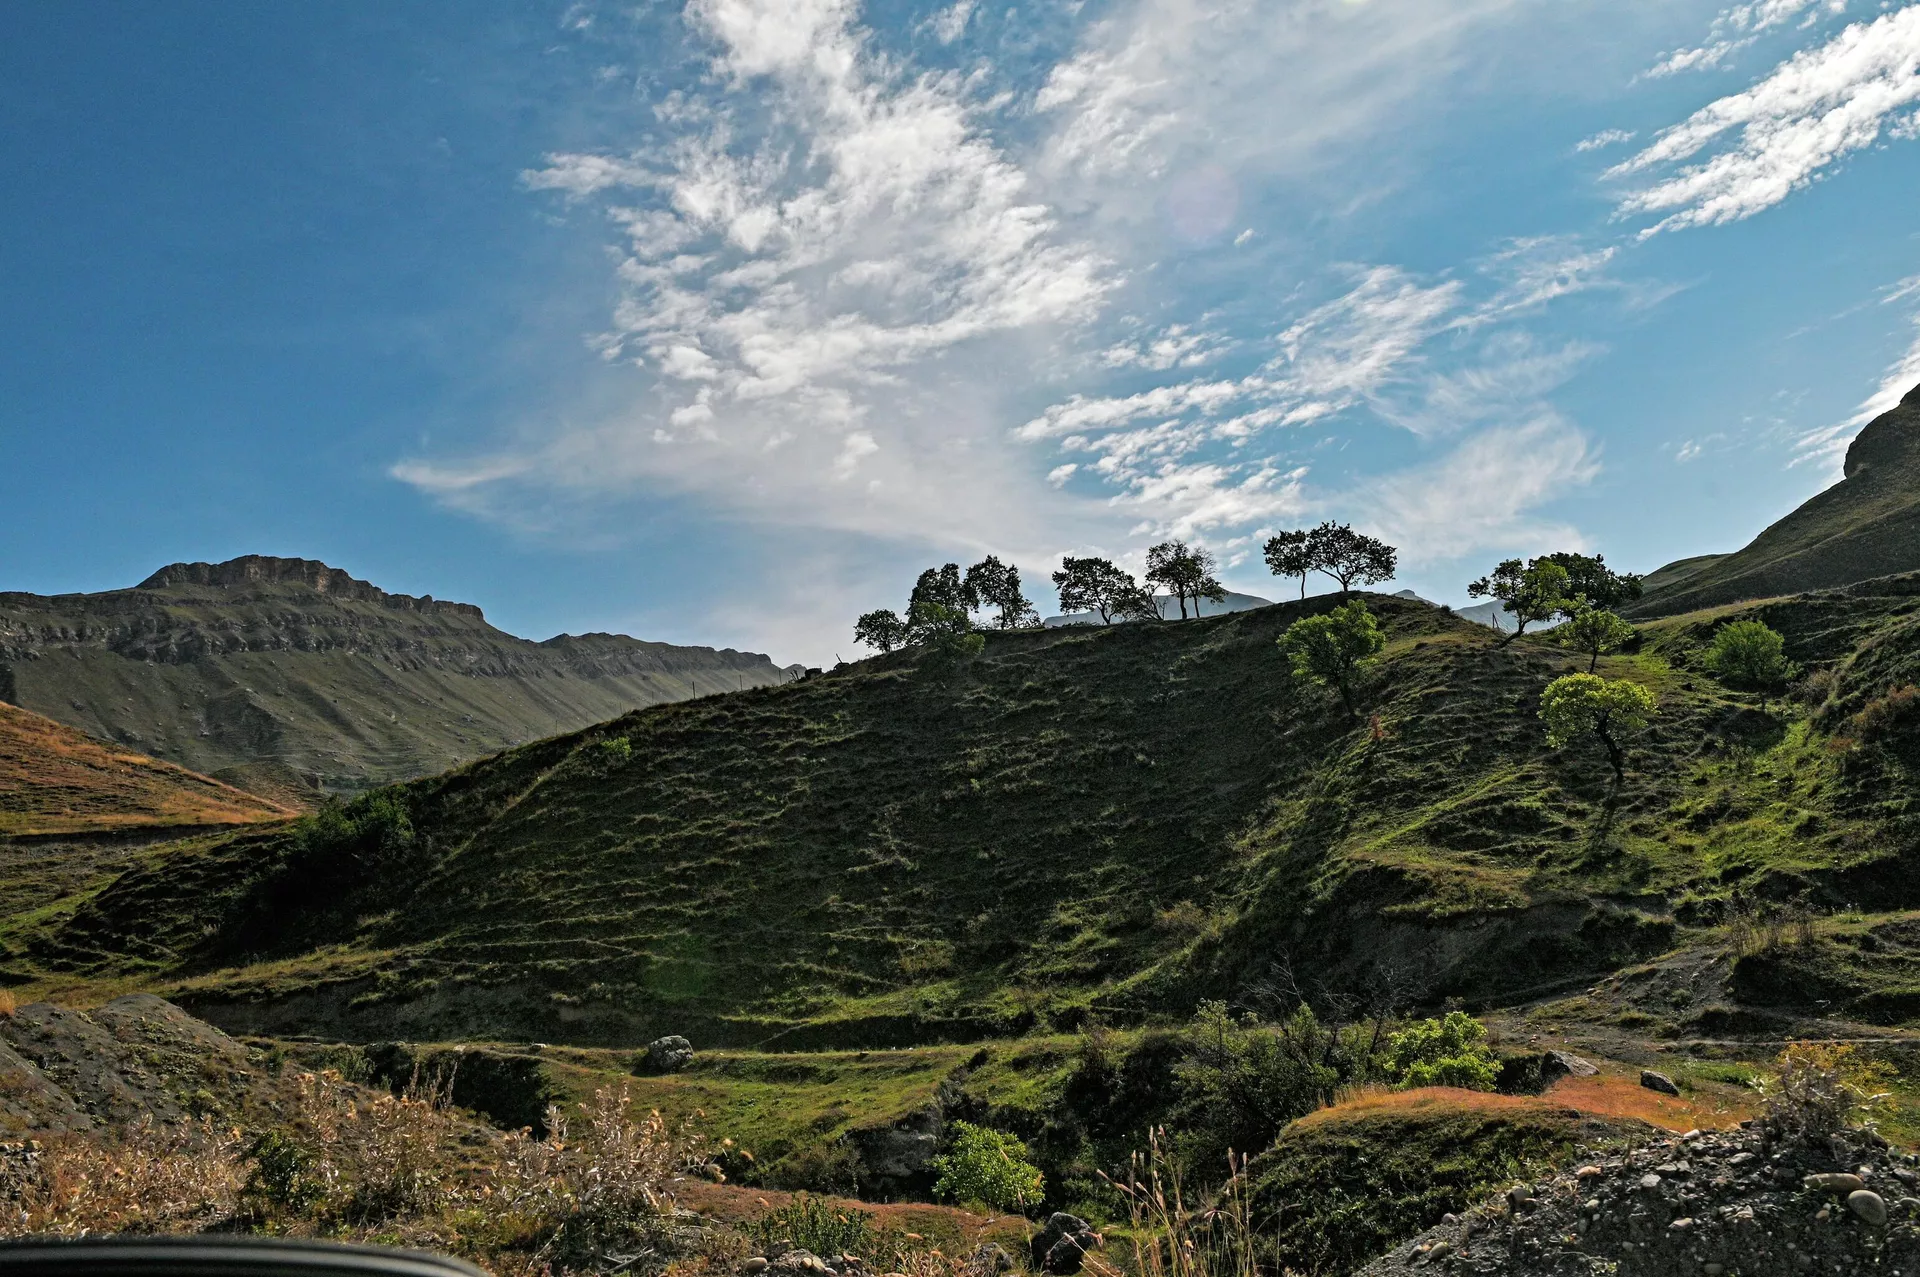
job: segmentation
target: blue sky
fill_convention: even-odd
[[[852,656],[851,617],[899,601],[920,566],[999,553],[1038,586],[1062,553],[1104,553],[1127,563],[1174,534],[1212,546],[1232,587],[1279,597],[1257,548],[1271,530],[1337,517],[1402,546],[1402,584],[1447,601],[1499,557],[1581,547],[1635,569],[1737,545],[1834,478],[1850,432],[1920,378],[1920,6],[1837,0],[1265,0],[855,5],[848,0],[132,6],[73,1],[14,9],[0,59],[0,589],[91,590],[130,584],[164,562],[258,552],[321,558],[392,589],[479,602],[497,624],[534,637],[596,629],[768,651],[782,661]]]

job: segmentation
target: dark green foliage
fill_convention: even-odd
[[[854,629],[854,639],[883,653],[889,652],[905,644],[908,640],[908,623],[891,610],[879,609],[862,615],[856,622]]]
[[[1556,552],[1534,561],[1553,563],[1564,569],[1568,575],[1566,594],[1571,598],[1583,600],[1591,609],[1612,610],[1640,598],[1644,589],[1642,576],[1634,574],[1619,574],[1606,567],[1603,555],[1588,556],[1571,552]]]
[[[921,573],[911,592],[909,600],[909,616],[916,607],[925,604],[938,606],[963,613],[970,613],[979,609],[982,603],[976,584],[968,581],[957,563],[949,563],[937,569],[928,569]]]
[[[1290,1128],[1249,1167],[1256,1224],[1267,1237],[1265,1259],[1272,1269],[1339,1276],[1352,1273],[1405,1237],[1435,1224],[1445,1213],[1462,1211],[1491,1192],[1568,1157],[1578,1141],[1595,1133],[1557,1112],[1456,1110],[1412,1113],[1388,1112],[1305,1122]]]
[[[926,649],[921,661],[928,669],[944,673],[977,656],[984,650],[985,637],[975,631],[966,611],[940,604],[921,601],[913,605],[908,624],[909,641],[914,646]]]
[[[1351,1058],[1334,1032],[1321,1026],[1311,1009],[1302,1004],[1282,1025],[1263,1024],[1251,1015],[1233,1016],[1223,1002],[1204,1002],[1184,1034],[1185,1057],[1173,1068],[1178,1094],[1165,1119],[1184,1162],[1202,1182],[1225,1173],[1227,1153],[1252,1154],[1267,1147],[1287,1123],[1332,1101],[1336,1089],[1351,1071]]]
[[[1188,617],[1188,600],[1192,601],[1196,618],[1203,600],[1222,601],[1227,592],[1214,575],[1216,564],[1212,553],[1203,547],[1193,547],[1177,540],[1154,545],[1148,550],[1145,577],[1149,585],[1160,586],[1177,599],[1183,620]]]
[[[1328,576],[1337,583],[1344,598],[1354,585],[1369,585],[1391,580],[1397,569],[1397,550],[1384,542],[1356,531],[1349,526],[1328,521],[1303,534],[1284,534],[1288,536],[1305,536],[1303,541],[1293,543],[1279,537],[1267,543],[1268,561],[1277,574],[1293,575],[1297,564],[1304,562],[1308,570]]]
[[[254,1163],[240,1193],[243,1204],[259,1214],[278,1213],[305,1214],[326,1195],[327,1189],[315,1172],[315,1159],[311,1152],[284,1131],[270,1130],[254,1138],[245,1153]]]
[[[1123,620],[1159,619],[1152,597],[1127,573],[1107,559],[1064,557],[1061,570],[1052,575],[1063,611],[1069,613],[1087,612],[1098,616],[1104,625]]]
[[[1001,629],[1031,628],[1040,624],[1039,617],[1029,600],[1024,596],[1017,567],[1002,563],[996,556],[990,556],[968,569],[964,586],[978,601],[978,607],[995,611],[994,625]]]
[[[1471,583],[1467,590],[1471,597],[1491,597],[1502,602],[1504,611],[1514,619],[1515,627],[1502,642],[1510,642],[1523,633],[1529,624],[1547,621],[1563,613],[1569,607],[1571,579],[1567,569],[1549,556],[1524,564],[1519,558],[1502,561],[1492,573]]]
[[[1269,539],[1264,545],[1264,558],[1272,573],[1280,577],[1298,577],[1300,582],[1300,597],[1304,600],[1306,593],[1306,578],[1316,569],[1314,549],[1310,542],[1311,534],[1306,530],[1293,530],[1280,533]]]

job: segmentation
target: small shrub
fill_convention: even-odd
[[[1223,1002],[1203,1002],[1183,1036],[1187,1056],[1173,1068],[1179,1094],[1168,1115],[1170,1127],[1180,1133],[1179,1144],[1190,1171],[1203,1180],[1211,1179],[1231,1153],[1249,1153],[1265,1148],[1288,1123],[1332,1101],[1341,1081],[1347,1055],[1336,1033],[1322,1026],[1311,1009],[1303,1004],[1279,1024],[1264,1024],[1252,1015],[1232,1016]]]
[[[1500,1068],[1486,1042],[1487,1032],[1483,1024],[1462,1012],[1453,1010],[1443,1019],[1428,1019],[1416,1022],[1389,1038],[1386,1063],[1389,1075],[1402,1087],[1446,1086],[1477,1090],[1492,1090]]]
[[[957,1203],[978,1203],[997,1210],[1022,1210],[1043,1200],[1044,1180],[1041,1171],[1029,1161],[1026,1143],[1010,1134],[965,1122],[955,1122],[951,1151],[934,1159],[934,1167],[938,1173],[935,1194]]]
[[[632,756],[632,746],[629,738],[621,736],[601,740],[595,747],[599,763],[606,768],[611,769],[629,761]]]
[[[1894,1073],[1888,1064],[1861,1056],[1854,1045],[1807,1042],[1790,1044],[1777,1059],[1778,1079],[1770,1086],[1760,1087],[1767,1100],[1763,1120],[1776,1133],[1825,1136],[1855,1125],[1870,1125],[1872,1112],[1886,1097],[1884,1089]]]
[[[242,1201],[259,1217],[285,1213],[304,1216],[326,1195],[327,1185],[317,1173],[316,1159],[309,1150],[282,1131],[272,1130],[259,1135],[246,1150],[246,1157],[252,1160],[253,1167],[241,1190]]]
[[[1707,668],[1729,686],[1767,693],[1783,688],[1797,673],[1797,667],[1785,656],[1784,637],[1759,620],[1742,620],[1726,625],[1715,633],[1703,659]]]
[[[1868,702],[1848,720],[1841,734],[1861,743],[1880,743],[1920,722],[1920,689],[1908,683]]]
[[[772,1255],[790,1248],[799,1248],[820,1256],[836,1256],[849,1252],[870,1259],[876,1237],[871,1214],[854,1208],[833,1205],[801,1192],[785,1205],[767,1211],[747,1224],[745,1231],[761,1249],[762,1254]]]

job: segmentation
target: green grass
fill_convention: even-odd
[[[1491,632],[1415,602],[1373,599],[1390,645],[1354,722],[1325,690],[1291,679],[1273,639],[1321,599],[1186,623],[993,635],[983,658],[943,680],[900,652],[799,684],[647,709],[394,790],[417,834],[402,853],[317,849],[293,835],[237,836],[139,865],[25,943],[15,979],[144,977],[224,1023],[363,1039],[475,1037],[626,1045],[681,1031],[704,1045],[799,1050],[937,1045],[1072,1028],[1091,1012],[1121,1022],[1184,1014],[1197,1001],[1267,979],[1277,958],[1312,955],[1312,982],[1362,989],[1389,967],[1421,974],[1421,995],[1497,1001],[1586,982],[1714,926],[1734,896],[1892,909],[1920,906],[1905,857],[1915,838],[1884,782],[1911,780],[1891,745],[1841,755],[1829,746],[1834,707],[1759,706],[1693,668],[1711,619],[1686,616],[1648,625],[1641,651],[1603,661],[1604,673],[1644,681],[1662,701],[1617,796],[1597,746],[1549,751],[1535,708],[1547,681],[1585,662],[1539,635],[1501,648]],[[1903,667],[1915,598],[1901,588],[1763,605],[1802,663],[1832,671],[1832,705],[1849,705]]]

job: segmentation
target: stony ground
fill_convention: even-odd
[[[1587,1163],[1544,1182],[1514,1186],[1507,1194],[1424,1233],[1365,1268],[1365,1277],[1396,1277],[1411,1273],[1497,1273],[1507,1277],[1562,1277],[1606,1273],[1629,1277],[1799,1277],[1803,1274],[1870,1273],[1920,1277],[1920,1178],[1914,1155],[1893,1153],[1872,1133],[1776,1137],[1750,1122],[1738,1130],[1664,1138]]]

